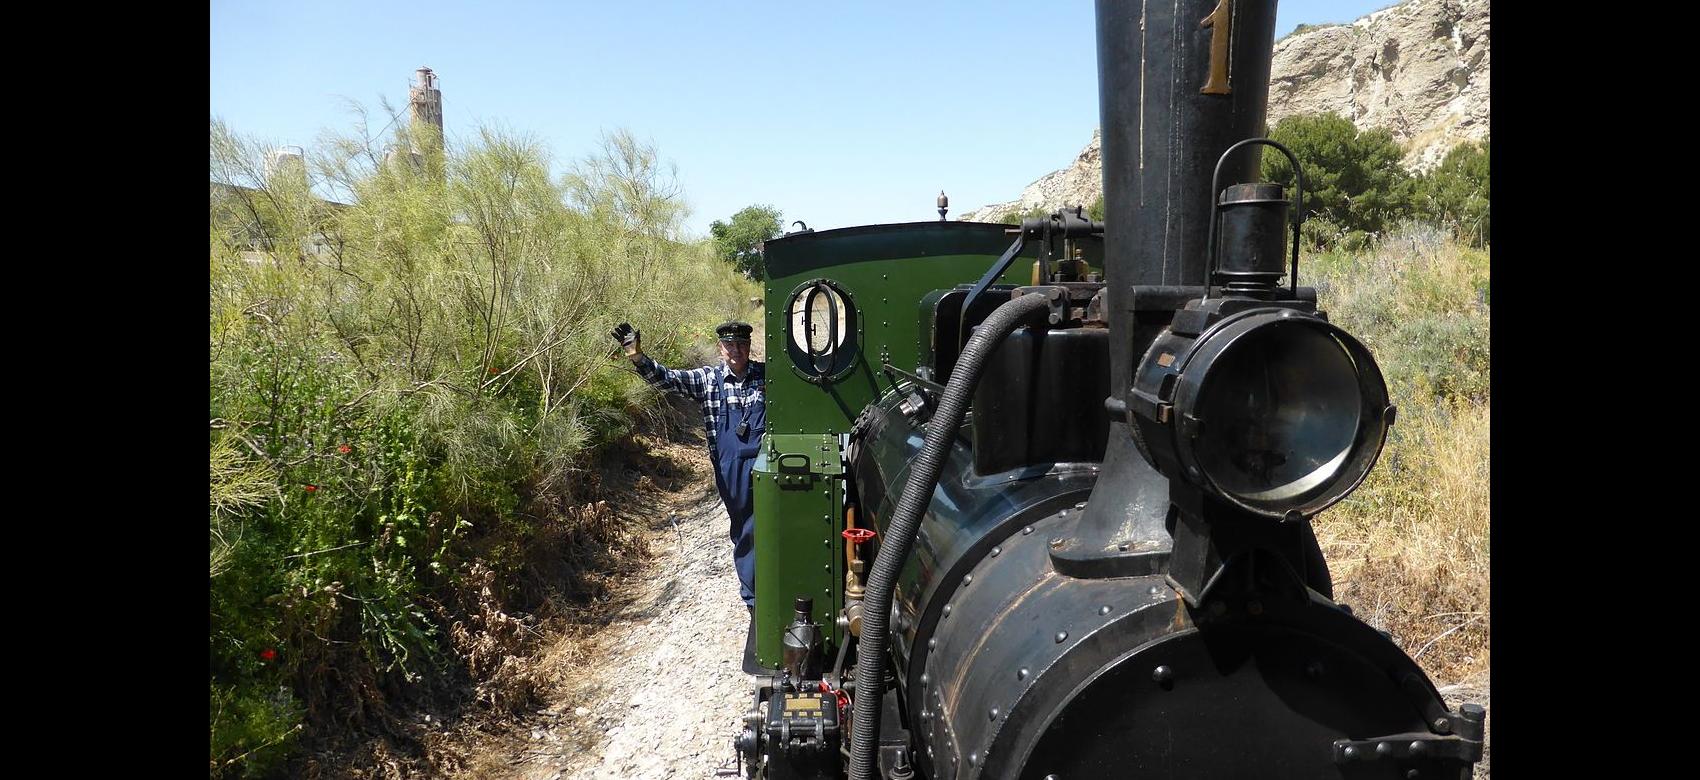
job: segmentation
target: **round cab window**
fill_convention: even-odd
[[[842,289],[827,280],[814,280],[800,287],[790,296],[785,312],[789,332],[787,347],[795,369],[809,381],[824,382],[838,378],[849,368],[855,352],[856,322],[854,304]]]

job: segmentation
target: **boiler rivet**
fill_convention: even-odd
[[[948,617],[952,611],[952,607],[950,604],[946,604],[942,610],[942,614],[944,617]]]
[[[1104,605],[1099,608],[1098,613],[1100,615],[1108,615],[1112,608],[1108,605]]]
[[[964,580],[964,584],[971,584],[973,580],[973,574],[968,574],[970,575],[965,575]]]
[[[1344,750],[1344,756],[1349,759],[1356,758],[1359,752],[1357,746],[1347,746]]]
[[[1027,667],[1023,667],[1018,670],[1017,674],[1018,680],[1023,680],[1027,677],[1029,673],[1029,669]]]
[[[994,707],[989,710],[989,720],[996,720],[1000,714],[999,708]]]
[[[1033,530],[1033,526],[1027,526],[1022,529],[1022,534],[1025,535],[1031,534]]]
[[[1166,665],[1159,665],[1153,669],[1152,676],[1152,680],[1160,685],[1167,686],[1172,683],[1174,675],[1172,668]]]
[[[1411,756],[1418,756],[1425,753],[1425,746],[1423,742],[1419,741],[1412,741],[1407,748]]]
[[[930,638],[928,642],[928,648],[932,649],[936,647],[936,637],[934,638]]]
[[[1064,641],[1068,638],[1068,631],[1059,631],[1055,636],[1055,642],[1060,643]]]
[[[990,554],[993,558],[997,556],[1001,553],[1001,546],[996,546],[991,549]]]
[[[1376,750],[1377,756],[1386,757],[1392,754],[1393,746],[1388,742],[1382,742],[1377,745]]]
[[[928,673],[924,673],[920,679],[921,683],[924,685],[928,684],[930,679],[930,675]]]

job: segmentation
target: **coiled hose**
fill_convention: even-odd
[[[915,461],[868,576],[856,667],[850,773],[851,780],[878,780],[876,751],[878,740],[891,607],[895,582],[911,550],[923,514],[936,487],[945,455],[960,426],[989,354],[1029,315],[1049,307],[1045,295],[1029,294],[1002,304],[980,325],[957,362],[928,427],[923,446]]]

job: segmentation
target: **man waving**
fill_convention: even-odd
[[[695,399],[701,406],[718,491],[730,518],[729,536],[734,544],[735,565],[741,584],[741,595],[747,608],[754,609],[753,504],[751,498],[751,471],[765,427],[765,363],[749,359],[752,326],[742,322],[725,322],[716,328],[722,365],[682,370],[665,368],[641,352],[641,332],[624,322],[612,331],[640,375],[654,387]]]

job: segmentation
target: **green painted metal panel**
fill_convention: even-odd
[[[768,431],[782,433],[847,432],[859,411],[891,387],[889,378],[879,370],[882,353],[899,369],[914,371],[920,351],[916,306],[927,292],[977,280],[1014,240],[1004,225],[943,221],[850,228],[792,235],[766,242],[764,257],[769,277],[765,284],[768,381],[766,390]],[[786,314],[790,295],[815,279],[827,279],[847,294],[858,315],[857,352],[852,366],[842,379],[822,387],[810,382],[794,368],[786,349],[790,323]],[[1037,247],[1029,246],[998,281],[1005,283],[1028,284]]]
[[[757,659],[764,667],[777,668],[781,657],[781,631],[793,618],[793,598],[804,594],[814,599],[813,617],[823,628],[828,653],[835,652],[840,637],[835,619],[842,608],[843,558],[843,455],[838,436],[818,433],[805,435],[768,433],[752,472],[755,516]]]

